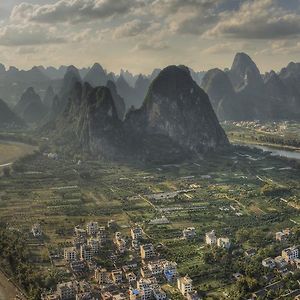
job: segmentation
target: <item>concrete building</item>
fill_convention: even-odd
[[[140,254],[142,259],[146,259],[146,260],[151,258],[155,256],[155,253],[153,244],[145,244],[140,246]]]
[[[89,238],[87,241],[87,245],[88,245],[92,248],[93,254],[96,254],[100,252],[100,244],[98,239],[94,238]]]
[[[281,256],[288,262],[290,262],[299,258],[299,250],[298,246],[294,246],[292,247],[287,248],[283,250],[282,249],[282,254]]]
[[[176,262],[172,262],[166,261],[163,266],[164,270],[163,272],[168,282],[172,282],[176,279],[177,275],[177,264]]]
[[[64,248],[64,257],[65,261],[69,262],[74,261],[77,259],[77,252],[75,247],[67,247],[69,248]]]
[[[195,238],[196,234],[196,231],[194,227],[190,227],[185,229],[184,229],[182,233],[183,234],[183,238],[186,239],[191,239]]]
[[[76,299],[77,288],[76,283],[72,282],[65,282],[67,283],[62,283],[57,285],[57,294],[60,298],[62,300],[72,300]]]
[[[143,231],[141,227],[139,226],[135,226],[137,227],[131,228],[131,238],[134,240],[138,240],[142,239],[143,235]]]
[[[87,234],[90,235],[96,235],[96,234],[98,231],[98,222],[89,222],[89,224],[88,222],[86,226]]]
[[[205,238],[205,243],[209,245],[215,245],[217,243],[217,239],[215,233],[215,231],[213,230],[210,232],[206,233]]]
[[[224,237],[222,238],[223,237],[217,239],[217,246],[222,248],[229,249],[231,245],[229,238]]]
[[[80,250],[80,259],[82,260],[91,261],[93,256],[93,250],[91,246],[89,245],[83,244],[85,245],[81,245]]]
[[[274,259],[270,257],[267,258],[262,260],[262,264],[264,267],[272,269],[276,267],[276,265]]]
[[[97,281],[97,283],[101,285],[108,284],[110,281],[109,276],[110,278],[110,274],[106,269],[102,268],[103,269],[97,268],[95,271],[95,272],[94,276],[96,281]]]
[[[122,283],[123,279],[123,274],[121,269],[115,269],[117,270],[113,270],[111,273],[112,280],[115,284],[119,284]]]
[[[41,237],[43,233],[42,234],[42,230],[41,227],[39,223],[37,223],[32,226],[32,230],[31,230],[34,237]]]
[[[182,277],[178,278],[177,282],[177,286],[179,290],[183,296],[187,297],[187,295],[193,291],[192,279],[187,275],[184,277]]]

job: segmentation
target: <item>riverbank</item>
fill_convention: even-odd
[[[254,149],[258,149],[271,154],[269,155],[281,157],[292,159],[300,160],[300,149],[296,148],[297,150],[291,150],[290,148],[288,149],[285,147],[276,147],[259,143],[255,144],[256,143],[250,143],[243,142],[239,143],[235,143],[235,145],[245,146]]]

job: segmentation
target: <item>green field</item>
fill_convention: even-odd
[[[98,221],[102,226],[112,219],[117,220],[118,230],[128,236],[130,226],[137,222],[142,225],[149,239],[156,244],[163,243],[162,256],[177,262],[180,274],[184,275],[188,273],[193,278],[195,287],[209,299],[222,299],[224,291],[230,290],[234,285],[232,274],[236,272],[246,272],[249,264],[241,253],[249,248],[257,248],[258,254],[252,263],[254,267],[268,253],[280,254],[278,245],[272,246],[275,232],[288,227],[298,231],[300,222],[299,216],[300,182],[299,166],[290,161],[269,156],[259,151],[236,147],[232,152],[216,155],[209,155],[202,159],[189,161],[176,165],[152,165],[115,163],[100,161],[84,161],[79,165],[74,161],[66,159],[53,160],[39,153],[18,162],[14,167],[15,171],[9,177],[0,177],[0,220],[11,230],[21,232],[24,238],[36,273],[43,277],[53,268],[49,259],[49,253],[61,253],[63,247],[71,241],[74,225],[83,225],[89,220]],[[213,252],[204,245],[204,234],[214,228],[218,236],[228,236],[234,245],[230,254],[221,251]],[[183,228],[194,226],[198,235],[195,240],[188,242],[180,239]],[[161,192],[179,191],[190,190],[179,194],[175,198],[153,200],[149,195]],[[41,224],[44,236],[42,241],[38,241],[31,236],[30,231],[32,225],[37,222]],[[163,225],[151,225],[150,220],[166,216],[171,223]]]

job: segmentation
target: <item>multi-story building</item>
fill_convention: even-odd
[[[67,247],[69,248],[64,248],[64,259],[68,262],[75,261],[77,259],[77,255],[76,248],[74,247]]]
[[[122,283],[123,279],[123,274],[121,269],[115,269],[117,270],[113,270],[111,273],[112,280],[115,284],[119,284]]]
[[[131,237],[133,240],[137,240],[142,239],[143,235],[143,231],[141,227],[139,226],[135,226],[137,227],[131,228]]]
[[[295,260],[299,258],[299,250],[298,246],[295,246],[287,248],[283,250],[282,249],[282,254],[281,256],[288,262],[294,261]]]
[[[60,298],[62,300],[74,300],[76,297],[77,290],[76,283],[72,282],[65,282],[67,283],[62,283],[57,285],[57,294]]]
[[[80,250],[80,259],[82,260],[91,261],[93,256],[93,250],[91,246],[90,245],[84,244],[85,245],[81,245]]]
[[[286,267],[288,263],[286,261],[282,256],[278,256],[274,258],[274,259],[276,266],[278,269],[282,269]]]
[[[95,271],[95,276],[94,274],[95,279],[97,282],[97,283],[101,285],[108,284],[110,281],[109,276],[110,278],[110,274],[106,269],[102,268],[103,269],[97,268]]]
[[[152,297],[152,290],[150,281],[146,279],[140,279],[137,283],[137,288],[142,296],[141,300],[150,300]]]
[[[107,233],[105,227],[101,226],[103,227],[99,227],[97,235],[98,240],[100,244],[100,246],[104,246],[107,241]]]
[[[162,265],[166,262],[165,261],[159,261],[161,260],[156,261],[152,261],[147,264],[148,268],[151,272],[153,276],[159,275],[163,273],[164,269],[164,265]]]
[[[130,285],[136,282],[137,278],[135,274],[132,272],[127,272],[125,275],[126,278]]]
[[[190,227],[185,229],[184,229],[182,233],[183,234],[183,238],[186,239],[191,239],[195,238],[196,234],[196,231],[194,227]]]
[[[87,245],[91,246],[93,253],[94,254],[95,254],[99,253],[100,249],[100,244],[98,239],[94,238],[89,238],[87,241]]]
[[[87,233],[85,229],[83,229],[78,226],[77,225],[74,229],[75,235],[78,237],[85,238],[87,237]]]
[[[88,224],[87,222],[86,228],[88,235],[96,235],[96,234],[98,231],[98,222],[89,222]]]
[[[177,282],[177,286],[182,295],[186,297],[187,295],[193,291],[192,279],[187,275],[184,277],[182,277],[178,278]]]
[[[166,261],[163,266],[164,268],[164,274],[168,282],[170,282],[174,281],[175,278],[176,280],[177,274],[177,263],[173,262]]]
[[[157,300],[166,300],[167,298],[167,297],[166,293],[158,286],[154,287],[152,290],[154,299]]]
[[[231,245],[229,238],[224,237],[222,238],[223,237],[217,239],[217,246],[222,248],[229,249]]]
[[[206,232],[205,239],[206,244],[211,245],[215,245],[217,243],[217,239],[216,237],[215,232],[213,229],[212,231],[207,233]]]
[[[142,259],[146,259],[146,260],[151,258],[155,256],[155,253],[153,244],[145,244],[140,246],[140,254]]]

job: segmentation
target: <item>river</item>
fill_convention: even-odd
[[[300,160],[300,152],[296,151],[286,150],[268,146],[257,145],[253,144],[247,144],[248,147],[252,148],[256,148],[264,151],[265,152],[270,152],[271,155],[274,156],[284,157],[287,158]]]

